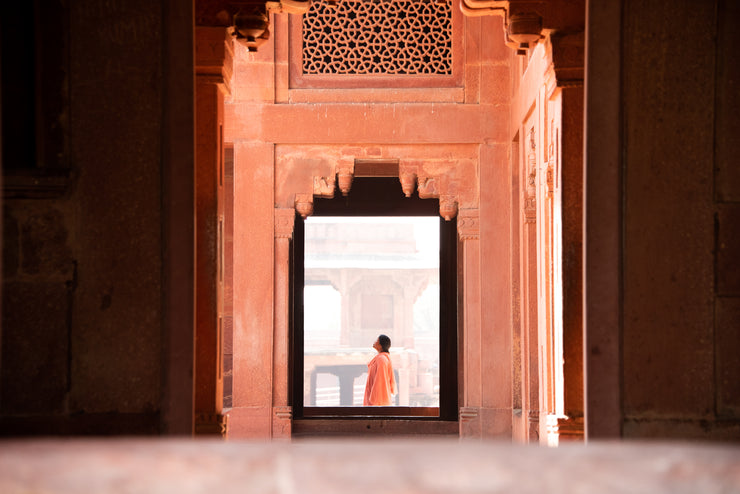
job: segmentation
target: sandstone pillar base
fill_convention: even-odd
[[[215,435],[225,437],[228,430],[228,415],[213,413],[196,413],[195,420],[195,435]]]
[[[461,407],[459,411],[459,431],[461,439],[504,439],[510,441],[512,438],[512,409],[500,408],[474,407]]]

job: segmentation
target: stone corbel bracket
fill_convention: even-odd
[[[231,8],[235,11],[232,24],[229,28],[229,33],[234,37],[236,41],[242,44],[250,51],[257,51],[258,47],[265,43],[270,38],[269,25],[269,16],[271,12],[275,13],[304,14],[310,8],[310,0],[292,0],[270,1],[243,0],[231,2]]]
[[[295,209],[301,216],[305,220],[309,216],[313,214],[313,194],[302,194],[298,193],[300,194],[295,194],[295,200],[294,205]]]
[[[406,197],[410,197],[416,188],[421,199],[435,198],[439,199],[440,207],[440,214],[447,222],[456,217],[460,201],[457,194],[451,193],[452,188],[450,185],[454,180],[446,174],[440,174],[436,176],[423,169],[423,163],[417,162],[401,162],[399,165],[399,179],[404,193]],[[448,172],[455,167],[448,166],[444,168]]]
[[[516,50],[518,55],[525,55],[543,36],[543,20],[541,15],[535,12],[527,11],[519,11],[516,7],[517,2],[509,0],[504,1],[498,0],[461,0],[460,7],[464,15],[471,17],[475,17],[496,15],[504,18],[504,30],[505,44],[509,47]]]

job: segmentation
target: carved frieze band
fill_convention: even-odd
[[[294,228],[295,214],[295,210],[291,208],[275,208],[275,238],[285,238],[289,239],[292,238]]]
[[[461,209],[458,214],[457,226],[459,238],[462,240],[478,240],[480,236],[480,218],[478,209]]]

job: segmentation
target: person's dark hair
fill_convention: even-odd
[[[389,337],[383,334],[382,334],[378,336],[378,341],[381,347],[383,352],[388,352],[391,346],[391,341]]]

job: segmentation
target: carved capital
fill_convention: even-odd
[[[478,240],[480,236],[479,209],[461,209],[458,214],[457,226],[459,238],[462,240]]]
[[[291,208],[275,208],[275,238],[285,238],[289,239],[292,238],[294,228],[295,210]]]
[[[226,415],[215,413],[195,413],[195,425],[194,429],[196,435],[216,435],[225,436],[228,426],[228,416]]]
[[[557,87],[563,88],[572,87],[582,87],[584,82],[585,50],[585,35],[584,31],[578,31],[574,32],[554,32],[550,34],[547,46],[548,55],[551,61]]]

